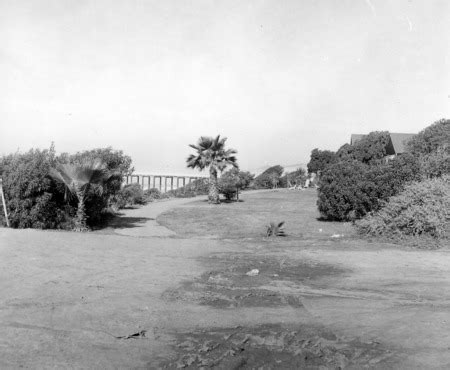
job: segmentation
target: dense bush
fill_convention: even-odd
[[[415,182],[406,186],[404,191],[390,199],[388,203],[382,209],[375,213],[369,215],[357,222],[357,227],[362,234],[377,236],[395,237],[412,236],[429,236],[435,238],[450,238],[450,177],[447,176],[443,178],[427,180],[420,182]]]
[[[369,196],[366,194],[367,190],[366,181],[367,167],[363,164],[357,161],[342,162],[329,166],[322,174],[319,182],[318,205],[319,212],[324,219],[339,220],[346,220],[360,216],[366,213],[368,208],[373,206]]]
[[[254,188],[276,188],[279,184],[279,183],[284,171],[283,167],[279,165],[276,165],[269,168],[255,178],[254,183]]]
[[[376,131],[370,133],[357,142],[353,145],[353,149],[350,154],[351,158],[366,164],[376,164],[380,162],[387,154],[386,149],[389,142],[390,138],[389,132],[385,131],[380,132]]]
[[[85,200],[85,204],[87,219],[87,223],[90,227],[102,223],[105,216],[104,212],[109,207],[120,208],[123,201],[119,194],[121,190],[122,182],[123,177],[132,173],[133,170],[131,158],[123,153],[123,151],[109,148],[100,148],[79,152],[73,155],[65,154],[60,155],[56,160],[60,163],[69,163],[75,165],[79,165],[87,162],[98,161],[103,163],[110,176],[107,181],[100,186],[95,184],[89,187]]]
[[[151,188],[144,191],[144,198],[146,202],[149,202],[163,198],[163,194],[161,193],[159,189],[155,188]]]
[[[193,197],[199,195],[207,195],[209,192],[209,179],[205,178],[199,178],[184,186],[167,192],[162,195],[166,197],[171,197],[184,198]]]
[[[427,178],[435,178],[450,174],[450,152],[443,147],[438,147],[435,151],[425,155],[420,156],[421,170],[422,174]]]
[[[420,132],[407,143],[407,150],[414,155],[426,155],[435,152],[437,152],[438,148],[443,148],[448,154],[450,151],[450,119],[441,119],[426,128]]]
[[[96,160],[105,165],[107,172],[111,174],[106,182],[89,186],[84,198],[84,206],[88,225],[92,226],[101,222],[105,215],[104,211],[109,206],[120,189],[123,175],[132,171],[130,158],[122,153],[111,148],[90,150],[72,155],[66,153],[56,157],[53,145],[50,150],[31,150],[26,153],[18,153],[2,157],[0,161],[0,170],[12,228],[59,228],[70,229],[74,227],[74,218],[76,214],[78,201],[75,196],[71,196],[64,184],[56,182],[50,175],[50,169],[62,164],[77,166],[83,163]]]
[[[378,210],[387,199],[401,191],[406,183],[420,178],[420,168],[417,159],[412,156],[404,156],[396,159],[388,163],[375,166],[370,166],[357,161],[343,161],[326,168],[319,181],[318,207],[321,214],[324,219],[347,221],[361,218],[369,212]]]
[[[140,184],[134,183],[132,184],[128,184],[123,187],[118,193],[116,199],[116,204],[118,208],[122,208],[135,205],[141,205],[146,203],[144,192]]]
[[[353,154],[355,147],[352,145],[347,143],[340,147],[336,153],[336,155],[338,159],[338,161],[350,160],[354,160],[355,158]]]
[[[219,192],[224,195],[227,200],[230,200],[236,197],[238,200],[239,192],[248,187],[253,180],[254,177],[255,176],[248,172],[239,171],[237,168],[233,168],[223,174],[220,178],[218,183],[219,187]]]
[[[420,159],[421,165],[421,171],[425,178],[436,178],[450,173],[450,120],[446,119],[441,119],[426,128],[408,142],[406,146],[408,151],[413,155]]]
[[[18,228],[37,228],[41,229],[54,228],[71,228],[71,218],[75,212],[76,203],[65,203],[64,189],[53,182],[49,177],[49,170],[55,163],[55,156],[54,147],[49,150],[38,150],[33,149],[24,154],[18,153],[3,157],[0,165],[4,191],[7,204],[7,208],[11,227]]]
[[[307,170],[309,174],[314,173],[318,174],[322,172],[326,167],[332,164],[337,162],[337,158],[336,153],[328,150],[320,150],[316,148],[312,150],[309,163],[307,165]]]

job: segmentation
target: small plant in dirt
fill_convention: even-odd
[[[273,222],[269,222],[271,223],[267,226],[266,235],[267,237],[278,236],[286,236],[284,229],[284,224],[286,223],[283,221],[279,223]]]

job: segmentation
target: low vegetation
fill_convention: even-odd
[[[391,196],[398,194],[406,183],[420,179],[420,164],[413,156],[406,155],[396,158],[388,163],[375,166],[370,166],[356,160],[339,162],[326,168],[320,178],[318,198],[318,208],[323,218],[328,220],[349,221],[358,219],[370,212],[378,210]]]
[[[3,185],[11,227],[18,228],[63,229],[86,229],[102,223],[108,216],[108,209],[114,202],[121,187],[123,176],[132,173],[131,158],[120,151],[110,148],[98,149],[80,152],[72,155],[66,153],[56,156],[53,144],[49,150],[32,149],[25,153],[16,153],[4,156],[0,160],[0,173],[3,180]],[[2,217],[1,222],[5,223]]]
[[[219,185],[219,192],[224,195],[227,200],[231,200],[235,198],[238,200],[239,198],[239,193],[243,190],[248,188],[254,179],[254,175],[248,172],[241,171],[237,168],[233,168],[226,172],[220,177],[218,185]]]
[[[436,239],[448,239],[450,236],[450,229],[449,225],[450,215],[450,177],[446,176],[442,178],[432,179],[428,179],[424,181],[412,183],[406,186],[404,191],[390,199],[380,211],[371,214],[356,223],[357,227],[361,234],[397,238],[426,236]]]
[[[115,199],[115,204],[117,208],[124,208],[136,205],[142,205],[147,203],[146,197],[141,185],[136,183],[131,183],[133,184],[128,184],[124,185],[122,189],[118,193]]]
[[[343,221],[356,221],[357,227],[361,234],[388,238],[427,237],[439,240],[447,239],[450,226],[449,210],[450,140],[450,120],[441,119],[423,130],[406,144],[407,152],[389,161],[385,161],[387,137],[387,132],[372,132],[354,145],[347,144],[341,147],[334,155],[327,151],[313,150],[308,168],[317,170],[319,177],[318,208],[323,219]]]

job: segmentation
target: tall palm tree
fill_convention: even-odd
[[[108,171],[105,164],[98,160],[89,160],[77,165],[78,164],[59,164],[54,168],[50,168],[50,176],[57,181],[58,181],[65,185],[66,191],[66,196],[74,195],[77,199],[78,203],[75,221],[75,231],[84,231],[88,230],[86,223],[87,216],[85,210],[85,196],[90,187],[95,184],[100,185],[95,187],[95,190],[101,194],[103,190],[103,185],[113,174]]]
[[[228,138],[221,138],[219,134],[216,138],[208,137],[203,136],[199,138],[197,145],[189,144],[190,147],[196,150],[196,154],[191,154],[187,159],[187,168],[197,168],[201,171],[204,169],[209,167],[210,179],[208,199],[210,203],[216,204],[220,203],[218,184],[218,171],[223,171],[226,167],[230,165],[237,168],[237,158],[233,155],[237,153],[237,151],[233,149],[225,149],[225,143]]]

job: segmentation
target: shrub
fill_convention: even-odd
[[[124,207],[124,201],[119,194],[121,190],[123,177],[132,173],[133,169],[131,165],[132,162],[130,157],[126,155],[120,150],[116,150],[110,147],[106,148],[100,148],[79,152],[73,155],[65,153],[59,156],[56,160],[60,163],[69,163],[75,165],[81,165],[85,163],[98,161],[104,164],[106,169],[111,176],[101,186],[101,191],[99,191],[99,185],[94,185],[90,187],[86,195],[85,202],[85,210],[87,218],[87,223],[90,227],[103,223],[107,207],[120,208]]]
[[[121,191],[122,185],[122,179],[133,172],[132,162],[131,157],[127,156],[120,150],[116,150],[110,147],[105,148],[100,148],[79,152],[73,155],[64,154],[59,157],[58,160],[63,163],[81,164],[86,162],[95,160],[100,161],[105,164],[106,168],[112,175],[104,185],[101,199],[97,199],[98,204],[103,200],[103,208],[113,201],[114,201],[115,195]],[[91,192],[90,196],[94,198],[94,194]],[[88,209],[86,213],[90,213]]]
[[[450,177],[447,176],[440,179],[431,179],[420,182],[415,182],[406,186],[404,191],[390,199],[386,206],[377,212],[369,215],[357,222],[357,227],[360,233],[368,235],[392,237],[417,236],[428,236],[441,239],[449,237],[450,227]]]
[[[406,183],[420,178],[420,168],[417,159],[412,156],[402,156],[388,163],[375,166],[369,166],[357,161],[340,162],[330,166],[324,171],[319,181],[318,209],[324,219],[345,221],[359,219],[369,212],[378,210],[388,198],[400,192]]]
[[[167,197],[171,197],[184,198],[193,197],[199,195],[207,195],[209,192],[209,179],[203,178],[199,178],[184,186],[177,189],[171,190],[167,192],[162,194],[162,196]]]
[[[42,150],[33,149],[24,154],[18,153],[3,157],[0,166],[2,173],[3,185],[11,227],[18,228],[37,228],[41,229],[56,228],[68,228],[71,224],[71,218],[75,212],[76,204],[66,203],[65,200],[63,187],[57,185],[48,177],[51,166],[55,164],[55,154],[53,146],[48,150]]]
[[[355,159],[353,155],[354,150],[354,146],[353,146],[350,144],[347,143],[340,147],[336,153],[337,158],[341,161],[346,160],[353,160]]]
[[[360,217],[366,213],[368,209],[374,206],[367,193],[371,184],[366,184],[367,167],[363,164],[357,161],[341,162],[330,166],[323,172],[319,181],[318,208],[323,218],[333,220],[345,220]]]
[[[219,191],[221,195],[222,193],[227,200],[231,200],[236,197],[238,196],[239,188],[239,180],[237,177],[233,178],[232,176],[224,176],[226,177],[221,177],[219,180]]]
[[[120,151],[116,151],[110,148],[82,152],[75,155],[63,154],[56,158],[53,144],[50,150],[37,150],[33,149],[26,153],[18,153],[2,157],[0,161],[0,167],[11,226],[17,228],[34,228],[71,229],[74,225],[73,218],[76,214],[77,204],[76,197],[69,197],[64,185],[53,180],[50,175],[50,168],[55,168],[58,163],[78,165],[87,161],[99,160],[105,163],[107,171],[114,174],[102,185],[92,185],[85,196],[85,210],[87,217],[87,223],[91,226],[102,222],[105,215],[105,211],[116,193],[120,190],[122,179],[122,174],[132,170],[131,165],[131,159]]]
[[[162,195],[162,194],[159,189],[155,188],[151,188],[144,191],[144,199],[145,197],[146,201],[150,201],[150,202],[154,200],[161,199]]]
[[[444,147],[448,154],[450,150],[450,119],[441,119],[426,128],[420,132],[407,143],[407,147],[408,151],[415,155],[426,155],[435,152],[437,152],[438,148]]]
[[[219,186],[219,192],[224,195],[227,200],[231,200],[235,197],[237,198],[240,191],[248,187],[253,180],[254,176],[248,172],[239,171],[237,168],[233,168],[223,174],[219,180],[218,184]]]
[[[329,165],[337,162],[337,158],[336,153],[328,150],[320,150],[316,148],[312,150],[309,163],[307,165],[307,170],[309,174],[314,173],[319,174]]]
[[[123,187],[119,192],[116,199],[116,203],[119,208],[123,208],[129,206],[145,204],[146,203],[145,198],[144,192],[140,184],[132,183],[133,184],[128,184]]]
[[[386,155],[386,149],[389,142],[390,138],[389,132],[385,131],[380,132],[376,131],[370,133],[357,142],[353,146],[353,150],[350,155],[354,159],[366,164],[376,164],[380,162]]]
[[[450,174],[450,153],[443,147],[439,147],[435,151],[425,155],[421,156],[420,155],[421,171],[426,178],[433,178],[440,177]]]

